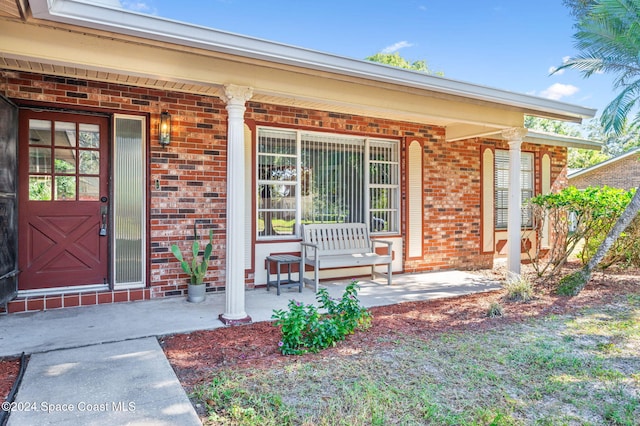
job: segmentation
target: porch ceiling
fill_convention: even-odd
[[[0,53],[0,67],[6,69],[105,82],[124,84],[134,86],[205,95],[219,97],[223,87],[223,83],[202,83],[190,81],[180,81],[121,73],[114,71],[98,70],[63,64],[56,64],[39,60],[13,57]],[[392,120],[421,123],[445,127],[456,125],[456,120],[452,117],[437,117],[422,113],[412,113],[405,111],[393,110],[382,107],[366,107],[345,102],[324,100],[303,97],[298,95],[281,93],[272,93],[256,87],[252,101],[317,110],[327,110],[338,113],[370,116]],[[493,132],[500,128],[509,126],[493,127]]]

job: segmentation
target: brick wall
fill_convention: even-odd
[[[150,288],[143,293],[143,298],[184,295],[186,291],[186,279],[169,250],[171,243],[184,240],[191,235],[193,222],[197,221],[202,236],[213,228],[214,234],[212,263],[207,276],[208,291],[224,291],[226,223],[226,105],[218,98],[121,85],[6,71],[0,72],[0,92],[15,100],[32,101],[74,109],[94,108],[112,112],[148,114],[150,134],[150,183]],[[296,127],[312,130],[396,138],[403,141],[406,136],[425,138],[424,153],[425,204],[424,213],[424,258],[403,263],[407,272],[460,268],[469,269],[491,266],[492,256],[480,253],[481,190],[480,173],[480,146],[489,143],[507,150],[506,142],[480,140],[445,142],[443,128],[432,126],[266,104],[250,101],[245,116],[249,124]],[[160,112],[167,110],[172,116],[172,142],[164,150],[158,143],[157,126]],[[547,147],[553,158],[553,180],[560,181],[565,171],[566,149]],[[543,148],[525,145],[522,149],[539,151]],[[401,164],[404,164],[405,147],[403,143]]]
[[[429,271],[456,268],[467,269],[491,267],[492,255],[480,255],[480,165],[479,142],[472,141],[445,142],[445,128],[326,112],[267,105],[249,101],[247,116],[260,124],[290,126],[335,132],[343,134],[372,135],[392,138],[417,137],[426,139],[424,150],[424,177],[425,181],[424,208],[424,259],[404,262],[405,272]],[[403,172],[402,183],[402,201],[406,198],[404,192],[405,188]],[[402,143],[402,165],[407,148]],[[406,235],[405,223],[402,223],[402,234]]]
[[[579,189],[584,189],[588,187],[595,187],[606,186],[628,190],[640,186],[640,151],[627,157],[584,173],[569,180],[569,184]]]
[[[192,224],[197,221],[201,235],[207,235],[210,228],[214,230],[214,248],[208,276],[208,291],[224,290],[226,208],[226,105],[218,98],[121,85],[9,71],[1,71],[0,92],[17,101],[33,101],[51,106],[59,106],[68,109],[91,109],[134,114],[148,114],[150,137],[149,149],[150,173],[149,189],[150,201],[150,289],[126,299],[134,300],[186,294],[186,279],[169,250],[171,243],[184,240],[192,235]],[[172,143],[164,150],[158,143],[158,122],[161,111],[169,111],[172,115]]]

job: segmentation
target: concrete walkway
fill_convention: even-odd
[[[121,425],[125,424],[150,425],[201,425],[200,421],[156,339],[151,337],[133,340],[32,354],[16,400],[16,411],[11,413],[8,425]]]
[[[128,424],[200,424],[197,417],[157,341],[157,336],[223,327],[217,316],[225,311],[225,295],[208,295],[206,302],[192,305],[181,298],[174,298],[0,316],[0,356],[13,356],[24,352],[32,355],[16,400],[17,406],[24,409],[12,413],[8,422],[12,426],[53,424],[57,425]],[[397,275],[392,286],[370,281],[360,281],[359,297],[363,305],[368,307],[454,296],[501,288],[498,284],[469,273],[452,271],[438,273]],[[277,297],[275,289],[246,291],[246,310],[254,322],[270,320],[273,310],[286,308],[288,301],[294,299],[307,303],[315,303],[315,294],[310,288],[304,288],[302,294],[295,289],[283,290],[282,295]],[[323,283],[333,297],[341,297],[347,282]]]

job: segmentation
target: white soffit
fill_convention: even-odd
[[[309,69],[334,73],[451,95],[525,109],[528,114],[544,116],[548,114],[557,118],[577,122],[595,116],[596,110],[566,103],[449,79],[362,60],[358,60],[287,45],[138,13],[111,6],[111,2],[103,0],[91,2],[86,0],[29,0],[33,16],[39,19],[76,25],[207,50]]]

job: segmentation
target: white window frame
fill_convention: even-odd
[[[260,162],[261,156],[271,156],[275,154],[260,152],[260,140],[262,131],[272,131],[295,134],[296,144],[296,181],[287,181],[287,184],[295,188],[295,224],[302,224],[302,195],[300,177],[302,173],[302,157],[303,135],[317,135],[341,139],[345,141],[358,141],[363,143],[362,153],[364,166],[362,180],[364,186],[363,193],[364,216],[363,221],[371,229],[370,219],[372,211],[385,212],[392,220],[388,231],[370,231],[371,235],[381,235],[398,234],[400,227],[400,172],[400,140],[352,136],[325,132],[317,132],[285,128],[258,126],[256,140],[256,182],[255,193],[256,197],[260,197],[259,191],[260,185],[279,183],[260,178]],[[395,184],[376,184],[371,182],[370,165],[378,163],[389,164],[396,169]],[[387,209],[371,209],[370,190],[373,188],[381,188],[390,190],[394,195]],[[393,161],[370,160],[370,146],[374,143],[394,144]],[[301,238],[299,226],[294,226],[293,235],[256,235],[259,241],[290,239]],[[256,227],[259,227],[260,213],[265,211],[278,212],[283,209],[261,209],[259,199],[256,203],[255,218]]]
[[[508,214],[501,215],[507,219],[501,223],[498,210],[508,210],[508,178],[509,150],[495,149],[494,193],[495,208],[495,219],[494,224],[496,229],[501,230],[506,230],[507,226]],[[528,205],[528,200],[532,198],[535,194],[535,154],[532,152],[521,152],[521,157],[530,159],[531,160],[521,162],[520,179],[521,201],[522,228],[529,228],[533,226],[533,217],[531,213],[531,209]],[[507,200],[506,206],[500,206],[499,199]],[[502,171],[503,180],[498,176]],[[530,187],[526,187],[526,182],[530,182]],[[528,164],[532,165],[530,169],[526,168]]]

